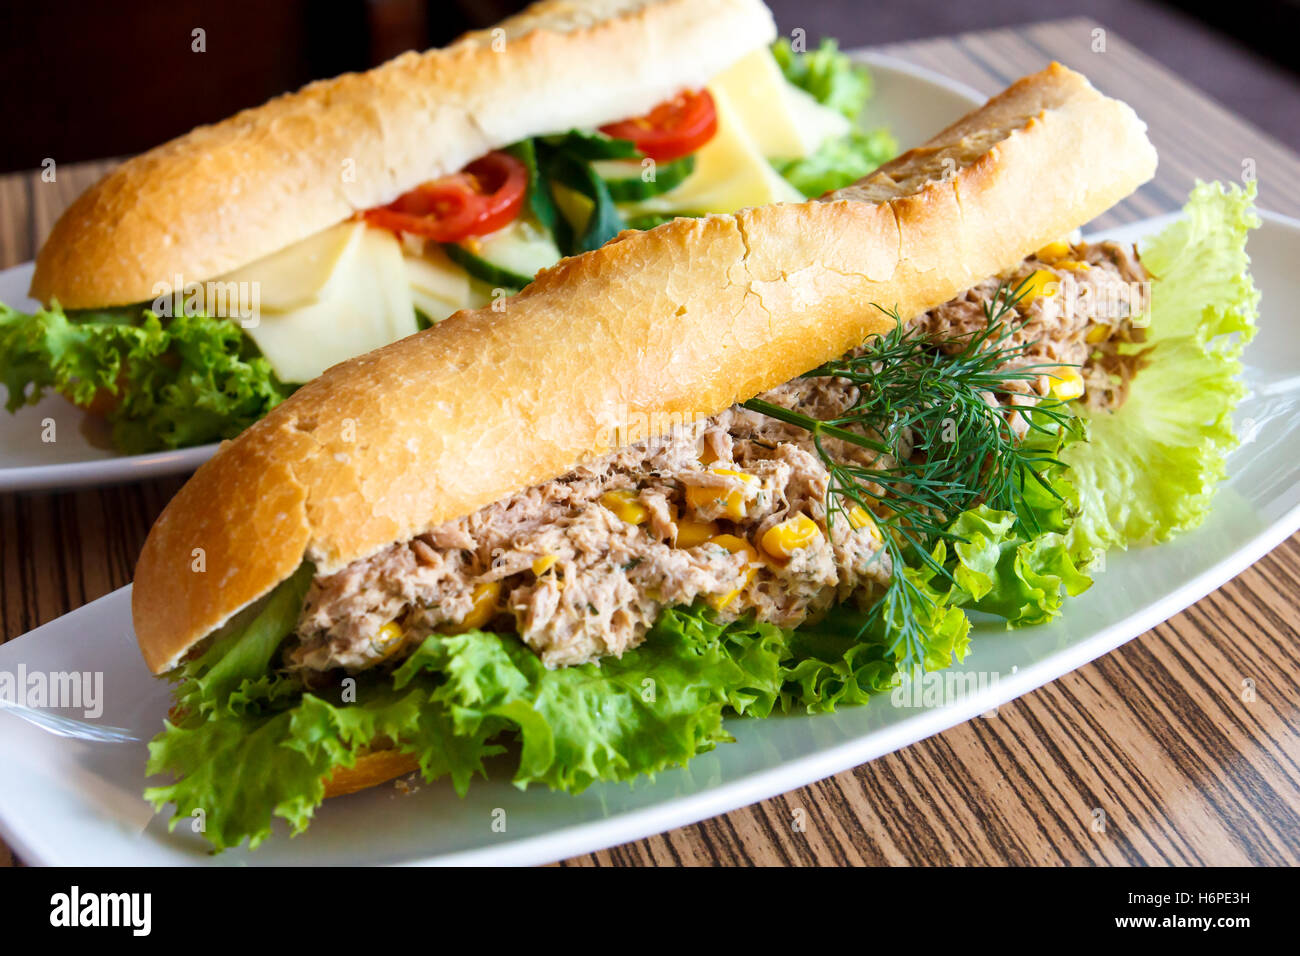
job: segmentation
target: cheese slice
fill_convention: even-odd
[[[663,194],[620,206],[627,215],[727,213],[743,208],[781,202],[803,202],[805,197],[776,172],[762,154],[728,95],[723,89],[710,86],[718,116],[718,129],[712,139],[696,153],[695,171],[679,186]]]
[[[305,280],[300,295],[315,284],[315,289],[306,304],[282,312],[268,306],[264,290],[260,318],[244,328],[267,359],[278,378],[287,383],[305,383],[331,366],[397,340],[418,331],[407,270],[399,241],[387,230],[368,228],[361,222],[348,222],[337,228],[352,231],[323,282],[319,282],[319,260],[308,260],[299,273]],[[249,276],[258,277],[253,265],[246,268]],[[285,256],[289,249],[270,258]],[[294,271],[286,266],[283,274]]]
[[[729,100],[737,116],[761,154],[769,159],[801,159],[811,155],[828,139],[846,134],[851,128],[849,121],[839,113],[822,105],[807,92],[791,85],[785,78],[769,48],[762,47],[746,55],[714,79],[708,86],[716,101],[720,90]]]
[[[353,252],[353,247],[360,235],[360,222],[345,221],[224,276],[218,281],[257,284],[261,309],[284,312],[315,301],[343,259]]]
[[[407,253],[404,260],[413,305],[433,324],[441,321],[457,311],[476,305],[476,297],[472,294],[469,277],[465,270],[451,261],[436,243],[429,242],[418,254]]]

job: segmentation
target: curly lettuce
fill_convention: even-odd
[[[1146,365],[1133,380],[1127,402],[1116,412],[1083,413],[1089,441],[1073,445],[1062,454],[1079,497],[1080,516],[1070,532],[1071,546],[1099,551],[1141,543],[1157,543],[1200,524],[1208,513],[1218,482],[1225,476],[1227,455],[1237,444],[1230,417],[1245,389],[1239,380],[1241,352],[1254,334],[1259,295],[1248,272],[1247,235],[1260,222],[1253,208],[1254,188],[1197,183],[1180,219],[1141,247],[1142,261],[1155,278],[1151,291],[1150,324],[1146,344],[1132,348],[1150,348]]]
[[[801,159],[776,162],[774,166],[781,175],[803,194],[811,198],[846,186],[870,173],[898,153],[897,142],[886,129],[862,130],[855,127],[845,135],[827,140],[813,155]],[[824,39],[817,50],[797,54],[788,40],[782,39],[773,45],[773,54],[787,81],[810,94],[821,104],[837,111],[856,124],[872,93],[870,73],[840,50],[834,40]]]
[[[276,379],[269,364],[235,322],[201,315],[181,315],[165,320],[148,310],[137,308],[67,313],[56,304],[28,315],[0,304],[0,378],[7,390],[6,408],[11,412],[26,404],[35,404],[51,387],[83,407],[109,399],[107,415],[115,447],[128,454],[191,446],[234,436],[275,407],[293,389]]]

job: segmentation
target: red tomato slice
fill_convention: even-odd
[[[696,151],[713,137],[717,129],[716,106],[709,92],[705,89],[696,92],[686,91],[656,106],[649,114],[600,127],[600,131],[613,138],[631,140],[644,155],[659,161],[673,160]]]
[[[364,218],[372,224],[396,232],[405,232],[446,243],[495,232],[517,218],[523,207],[528,185],[528,172],[525,164],[508,153],[495,151],[473,162],[460,172],[422,184],[388,205],[365,211]]]

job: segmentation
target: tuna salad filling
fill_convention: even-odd
[[[301,672],[358,671],[404,658],[432,633],[484,629],[514,632],[550,667],[576,665],[630,650],[640,643],[665,608],[704,602],[724,621],[747,616],[791,629],[844,601],[867,607],[891,579],[891,562],[872,512],[857,506],[827,514],[830,474],[806,430],[737,405],[715,416],[620,451],[313,580],[287,657],[290,667]],[[1049,396],[1112,411],[1122,404],[1143,356],[1120,351],[1119,344],[1142,342],[1148,276],[1132,248],[1109,242],[1090,245],[1060,242],[913,320],[920,334],[946,350],[986,328],[985,308],[1006,285],[1018,289],[1013,343],[1025,345],[1007,365],[1043,369],[1040,375],[1009,380],[987,400],[1000,406],[1018,435],[1027,427],[1021,411]],[[857,401],[859,387],[844,378],[800,378],[760,396],[768,402],[830,420]],[[891,462],[879,452],[832,440],[834,455],[887,468]],[[910,454],[906,435],[893,447]]]

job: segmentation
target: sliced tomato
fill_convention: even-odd
[[[486,235],[502,228],[519,216],[525,201],[529,177],[525,164],[507,152],[495,151],[471,163],[460,172],[422,184],[386,206],[369,210],[363,214],[368,223],[396,232],[409,233],[445,243],[456,242],[469,237]]]
[[[600,127],[601,131],[610,137],[632,141],[644,155],[659,161],[676,159],[696,151],[713,137],[717,129],[717,116],[715,102],[706,88],[698,91],[686,91],[657,106],[649,114]]]

